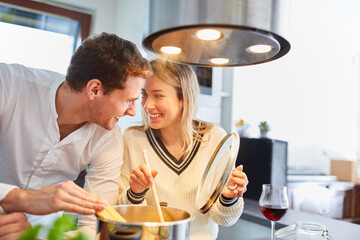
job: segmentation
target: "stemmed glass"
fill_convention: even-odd
[[[283,186],[268,184],[262,184],[262,192],[259,201],[259,206],[262,213],[271,223],[271,240],[275,240],[274,236],[275,222],[281,219],[284,215],[289,207],[289,203],[287,193],[287,187]]]

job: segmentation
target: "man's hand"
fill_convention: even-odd
[[[26,228],[30,226],[30,225],[27,221],[25,214],[21,213],[14,213],[16,214],[12,214],[1,216],[0,217],[0,240],[17,240],[23,233]]]
[[[87,215],[93,214],[97,211],[101,211],[106,207],[106,203],[104,200],[89,193],[71,181],[66,181],[66,182],[38,190],[31,191],[19,189],[15,189],[9,192],[6,196],[0,203],[0,204],[6,213],[17,212],[24,212],[32,214],[42,215],[60,211],[64,211]]]

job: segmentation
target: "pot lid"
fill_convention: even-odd
[[[215,150],[206,168],[202,178],[201,183],[198,188],[196,199],[196,206],[198,210],[202,213],[206,213],[211,207],[220,195],[222,192],[229,178],[235,162],[238,152],[240,143],[240,139],[237,133],[230,133],[224,137]]]

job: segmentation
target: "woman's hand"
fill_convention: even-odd
[[[243,171],[243,165],[239,165],[236,169],[233,170],[229,179],[227,183],[227,185],[222,193],[223,196],[229,198],[242,197],[244,193],[245,193],[247,189],[248,181],[246,174]]]
[[[136,193],[141,193],[143,192],[151,186],[153,182],[153,178],[157,177],[158,171],[156,170],[152,170],[150,174],[150,172],[148,168],[145,164],[143,164],[132,170],[132,174],[130,176],[129,184],[131,188],[132,191]]]
[[[16,214],[12,214],[1,216],[0,217],[0,240],[17,240],[23,233],[26,228],[30,226],[30,225],[27,221],[25,214],[21,213],[14,213]]]

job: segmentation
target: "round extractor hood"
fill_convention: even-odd
[[[290,49],[290,44],[284,37],[284,29],[288,22],[289,0],[150,0],[149,30],[143,41],[143,46],[146,51],[158,57],[180,63],[210,67],[219,66],[223,67],[252,65],[275,60],[285,55]]]

